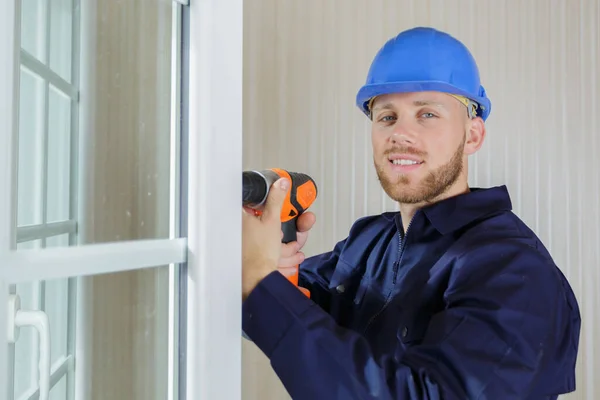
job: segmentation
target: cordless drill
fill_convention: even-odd
[[[306,174],[294,172],[289,172],[285,170],[276,168],[257,171],[243,171],[243,205],[253,209],[260,214],[260,209],[265,203],[272,184],[281,178],[287,178],[291,183],[282,207],[280,216],[282,225],[283,236],[282,243],[289,243],[297,240],[297,218],[309,208],[317,197],[317,188],[313,179]],[[296,265],[293,274],[286,276],[298,288],[299,272],[299,265]],[[310,297],[310,292],[305,288],[299,288],[306,296]]]

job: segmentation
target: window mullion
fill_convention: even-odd
[[[77,224],[75,220],[67,220],[69,221],[54,222],[45,224],[17,227],[17,243],[21,243],[66,234],[75,234],[77,229]]]
[[[70,356],[64,357],[57,362],[57,366],[53,364],[50,379],[50,389],[52,390],[59,381],[68,374],[68,370],[71,368],[74,363],[73,356],[69,355]],[[29,392],[24,395],[22,395],[20,399],[31,400],[37,400],[39,397],[39,388],[36,387]]]
[[[16,283],[65,278],[77,276],[85,276],[165,266],[172,264],[180,264],[187,261],[187,241],[184,237],[177,239],[160,239],[138,240],[57,248],[48,248],[41,250],[24,250],[0,254],[0,279],[10,283]]]
[[[71,121],[70,144],[70,162],[69,185],[70,219],[77,221],[79,213],[78,203],[79,195],[79,186],[78,182],[79,176],[79,139],[80,135],[79,116],[79,106],[80,108],[79,95],[71,100]],[[72,28],[71,75],[71,80],[77,94],[80,90],[80,21],[80,0],[73,0]],[[77,244],[77,237],[74,231],[69,238],[69,245]]]
[[[50,88],[50,82],[44,79],[44,96],[45,100],[44,109],[44,118],[42,162],[41,180],[42,188],[41,192],[42,212],[42,224],[47,224],[48,188],[48,167],[49,133],[50,117],[49,112],[50,104],[49,106],[50,98],[49,94]],[[41,247],[46,248],[46,237],[41,237]]]
[[[44,76],[44,97],[45,97],[43,141],[43,146],[42,159],[43,170],[41,175],[42,179],[42,223],[47,224],[48,188],[48,163],[50,112],[50,80]],[[51,53],[51,7],[52,9],[51,3],[48,3],[46,9],[45,42],[46,64],[47,68],[51,71],[50,65]],[[46,238],[41,238],[41,248],[46,248]]]
[[[48,66],[42,63],[24,49],[20,49],[21,64],[28,69],[37,75],[48,81],[59,90],[64,93],[72,99],[76,100],[79,98],[77,87],[71,84],[61,77],[55,72],[51,70]]]
[[[76,96],[71,96],[71,113],[69,161],[69,218],[77,223],[79,212],[78,203],[79,193],[78,173],[79,165],[79,118],[80,66],[80,0],[73,0],[72,18],[71,65],[71,82]],[[76,355],[76,346],[77,330],[76,317],[78,309],[77,305],[82,303],[86,299],[77,297],[78,290],[82,288],[77,278],[68,278],[68,302],[67,319],[68,323],[67,336],[67,354]],[[74,369],[74,363],[71,358],[66,376],[67,395],[66,400],[74,400],[76,389],[76,375]],[[69,234],[69,246],[78,245],[78,224],[76,224],[74,231]],[[81,338],[82,342],[85,343],[85,338]],[[80,368],[86,368],[84,363]]]

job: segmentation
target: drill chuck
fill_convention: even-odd
[[[243,171],[243,205],[250,207],[258,207],[264,204],[266,200],[272,184],[280,178],[276,173],[270,170],[264,170],[262,171]]]

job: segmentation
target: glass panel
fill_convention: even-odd
[[[83,244],[140,239],[169,237],[169,205],[171,102],[171,34],[172,2],[163,0],[131,0],[125,1],[110,0],[95,3],[93,13],[88,13],[94,24],[81,23],[82,69],[80,115],[82,130],[79,134],[82,152],[79,157],[78,171],[81,188],[78,203],[82,217],[77,223]]]
[[[67,398],[67,380],[66,376],[63,376],[60,380],[55,386],[51,388],[50,393],[49,400],[66,400]]]
[[[46,280],[43,285],[44,289],[44,309],[48,316],[50,324],[51,344],[51,361],[52,365],[63,357],[68,356],[68,347],[69,321],[71,317],[69,314],[69,279]],[[46,241],[46,247],[64,247],[68,246],[69,238],[69,234],[48,238]]]
[[[18,340],[15,344],[15,351],[14,370],[15,382],[14,386],[15,400],[19,398],[30,391],[38,385],[35,381],[38,355],[38,342],[37,335],[34,329],[30,327],[21,328]],[[21,303],[21,309],[39,309],[40,299],[40,286],[38,282],[28,282],[16,285],[16,293],[19,295]],[[17,250],[39,249],[41,246],[41,241],[18,243]]]
[[[90,372],[90,399],[164,400],[168,398],[168,389],[169,275],[169,267],[154,268],[80,278],[91,286],[90,295],[76,305],[85,309],[87,319],[78,339],[81,343],[82,352],[77,355],[77,367]],[[67,314],[67,282],[58,280],[53,282],[46,282],[46,307],[49,314],[52,338],[51,346],[53,363],[57,360],[56,354],[68,352],[65,337],[69,324]],[[15,400],[34,390],[36,384],[33,380],[37,366],[37,337],[32,329],[22,329],[20,337],[15,346]],[[17,292],[22,298],[22,308],[39,309],[39,284],[34,282],[18,285]],[[60,383],[52,391],[52,399],[64,400],[67,387]],[[35,248],[31,243],[23,243],[21,248]],[[59,309],[63,309],[63,316],[58,315]]]
[[[81,95],[71,100],[57,88],[59,84],[52,75],[36,78],[32,73],[24,74],[21,92],[20,128],[18,226],[60,222],[79,216],[77,221],[78,243],[84,244],[169,237],[171,157],[171,85],[172,79],[171,60],[173,3],[165,0],[108,0],[91,5],[83,1],[81,13],[88,16],[80,27],[80,46],[73,47],[73,18],[80,14],[73,12],[75,0],[59,0],[49,2],[50,37],[46,37],[42,28],[37,34],[47,39],[50,50],[50,67],[64,77],[70,77],[76,70],[70,71],[73,59],[82,63],[72,67],[86,71],[75,89]],[[40,28],[40,15],[47,14],[37,1],[23,1],[24,26]],[[78,55],[71,54],[74,48],[82,52]],[[22,44],[31,50],[31,41]],[[76,101],[77,107],[72,108],[72,101]],[[71,152],[76,147],[78,154]]]
[[[68,220],[70,213],[70,202],[71,140],[71,99],[54,87],[50,85],[49,100],[48,146],[47,189],[47,222],[52,222]]]
[[[18,177],[18,226],[42,224],[43,189],[44,151],[44,127],[45,89],[44,80],[22,66],[21,70],[20,93],[19,144]]]
[[[21,47],[43,63],[46,63],[46,45],[47,7],[48,1],[54,2],[55,0],[21,0]]]
[[[69,234],[61,234],[63,235],[53,236],[46,239],[46,246],[44,246],[48,248],[53,247],[65,247],[69,246]]]
[[[86,327],[89,338],[78,336],[78,340],[91,346],[78,361],[78,368],[89,368],[92,381],[90,398],[96,399],[167,400],[168,368],[168,266],[152,269],[123,272],[90,277],[91,284],[93,296],[90,304],[83,305],[90,316],[89,323]]]
[[[58,279],[56,280],[50,280],[45,282],[45,310],[48,316],[50,323],[51,345],[51,361],[52,365],[64,356],[68,355],[67,349],[69,321],[68,305],[69,295],[69,283],[68,279]]]
[[[69,83],[71,80],[72,41],[73,15],[73,0],[50,0],[50,68]]]

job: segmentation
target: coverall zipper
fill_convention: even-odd
[[[406,229],[406,230],[403,236],[401,231],[399,234],[399,240],[398,259],[394,262],[393,267],[393,273],[392,282],[394,286],[397,281],[397,277],[402,258],[405,248],[407,237],[411,224],[414,219],[414,215]],[[389,292],[383,305],[379,311],[373,316],[370,319],[363,331],[363,334],[367,332],[371,325],[374,320],[386,309],[390,302],[392,296],[393,290],[393,286]]]

